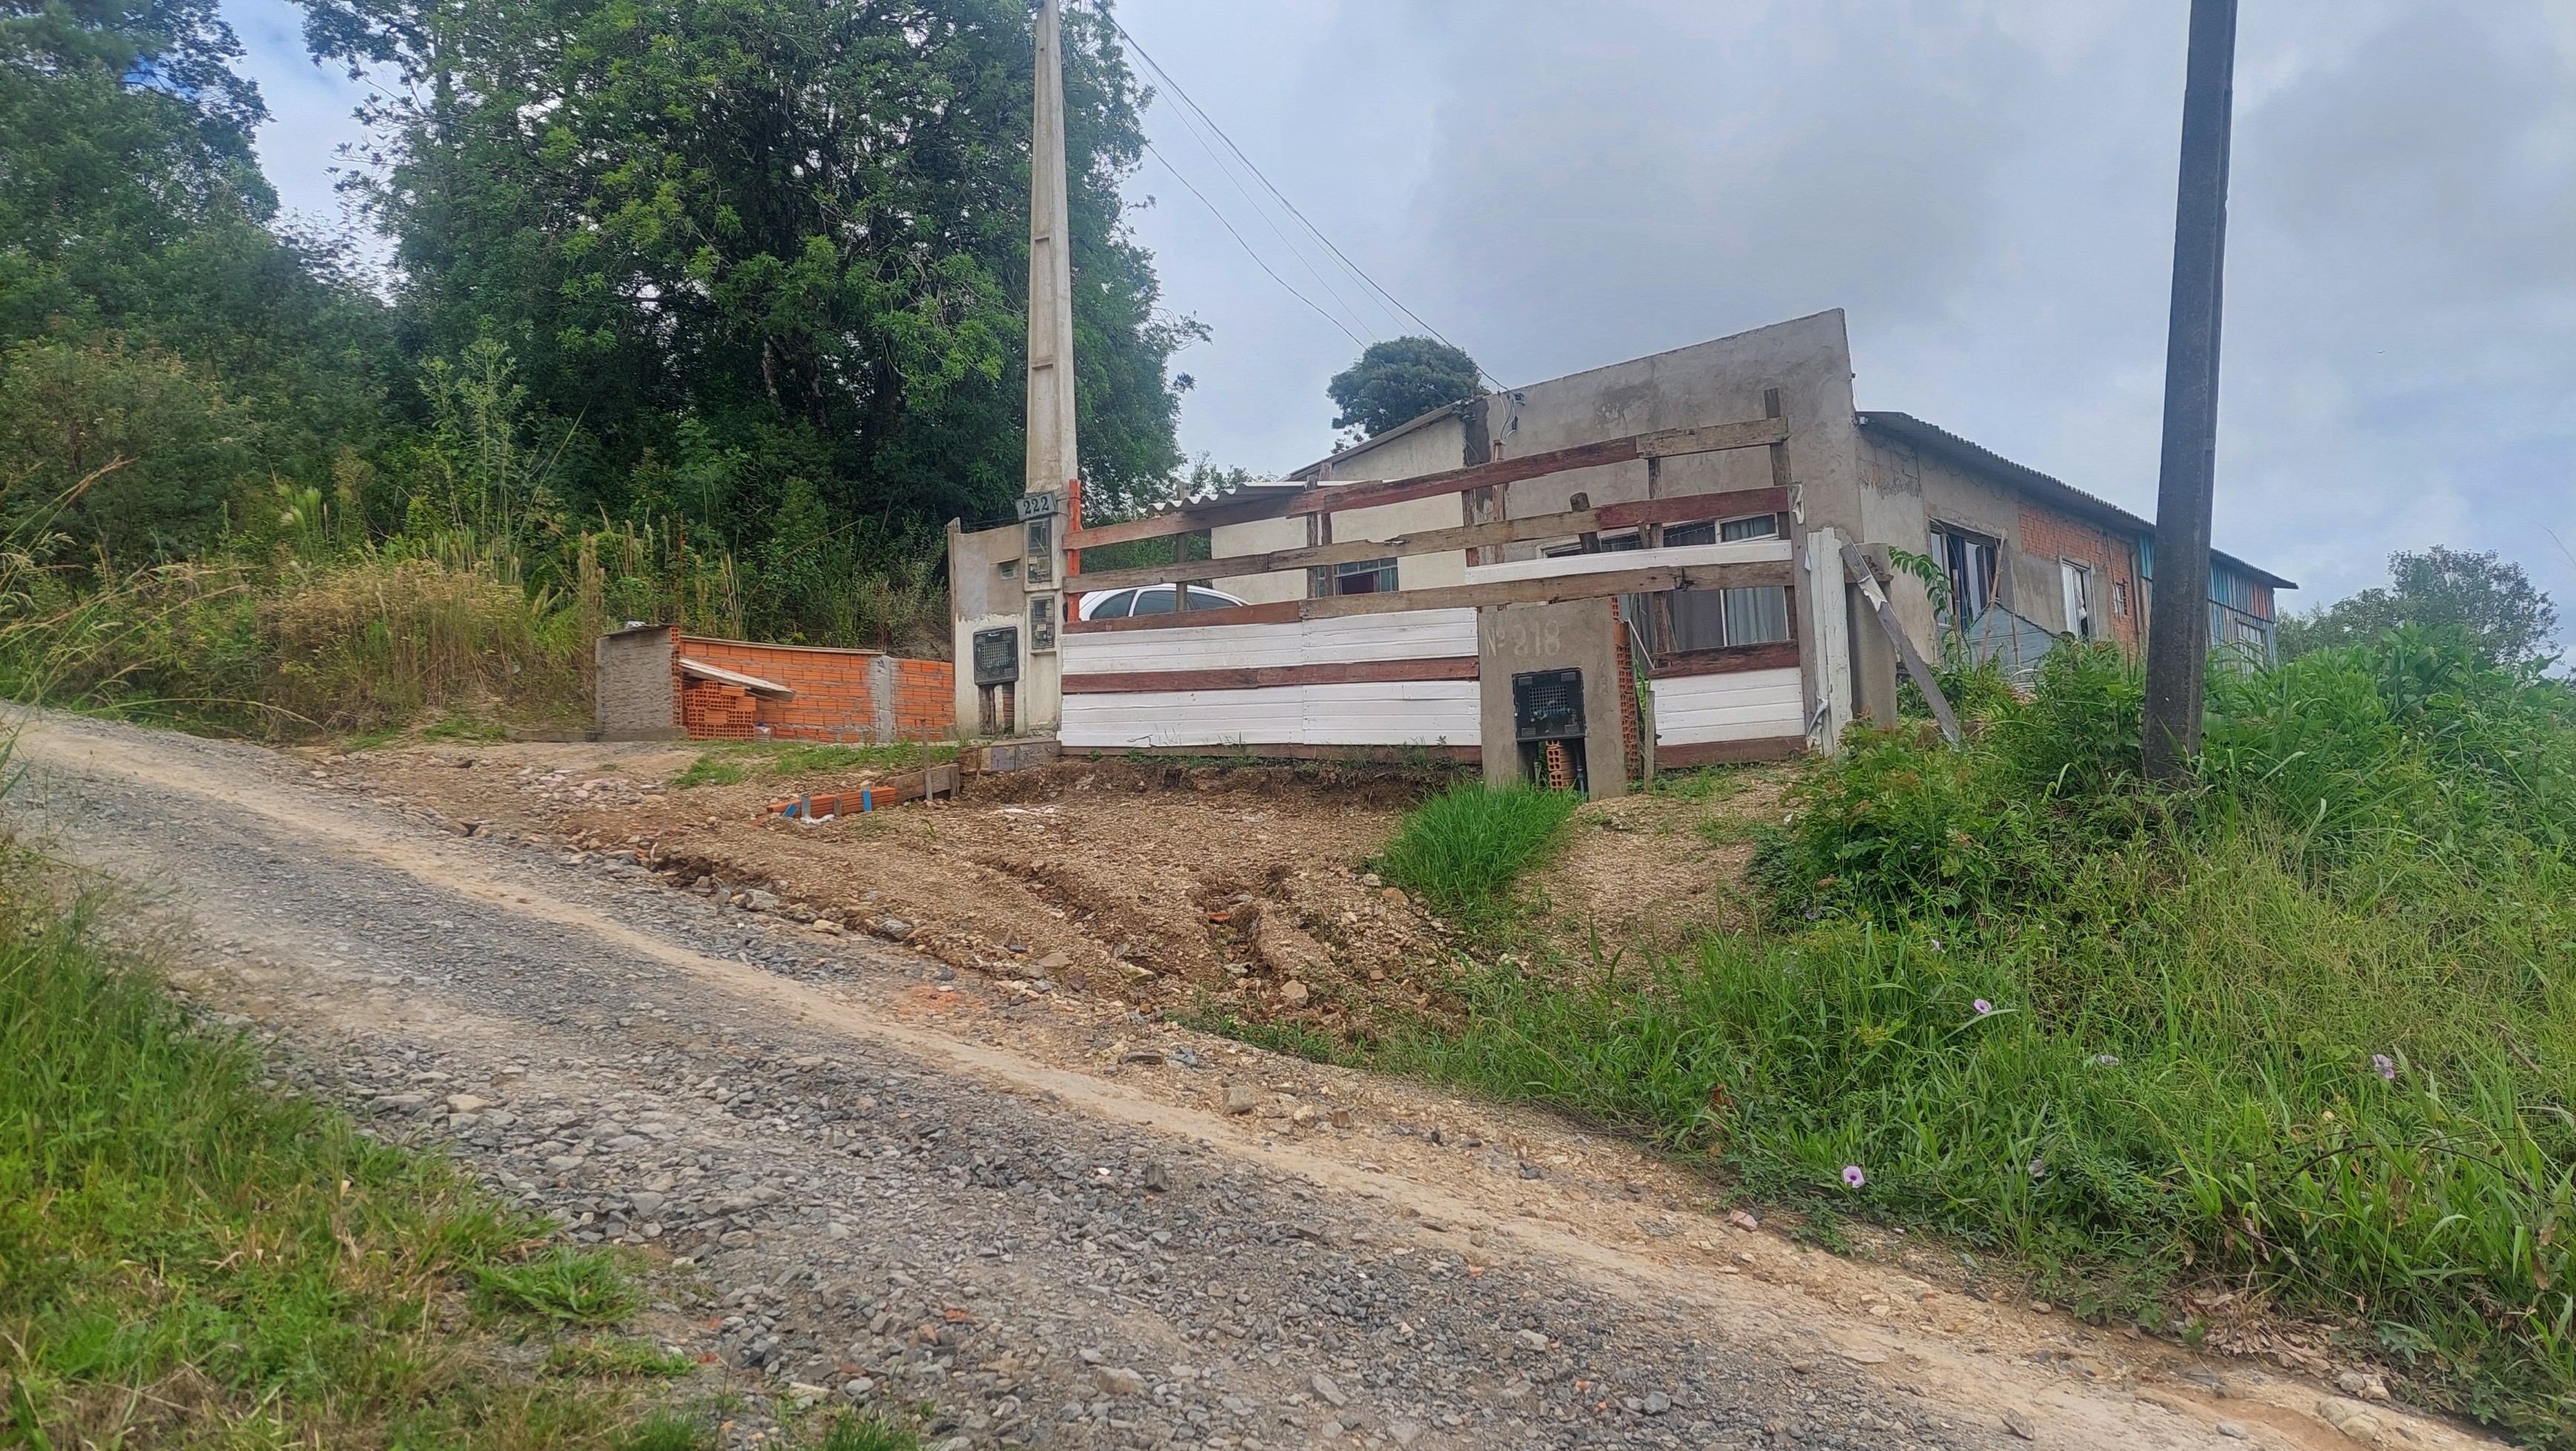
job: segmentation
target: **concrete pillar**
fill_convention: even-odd
[[[1029,288],[1025,492],[1030,501],[1022,507],[1029,547],[1022,574],[1027,606],[1021,613],[1024,662],[1018,687],[1018,729],[1023,733],[1053,733],[1061,722],[1061,653],[1052,641],[1059,634],[1069,485],[1078,475],[1068,195],[1059,0],[1040,0],[1036,19]]]

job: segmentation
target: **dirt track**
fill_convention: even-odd
[[[961,973],[928,957],[677,892],[639,866],[495,833],[468,839],[405,810],[322,789],[305,762],[245,747],[46,716],[21,738],[17,824],[155,896],[171,915],[198,1000],[279,1033],[300,1052],[312,1091],[348,1101],[394,1135],[447,1143],[501,1192],[572,1216],[567,1232],[685,1261],[648,1328],[755,1395],[737,1438],[800,1398],[938,1405],[933,1441],[992,1446],[1752,1446],[2344,1446],[2314,1386],[1946,1290],[1925,1265],[1841,1261],[1726,1222],[1689,1175],[1546,1120],[1256,1052],[1147,1018],[1118,1000]],[[2370,1412],[2386,1445],[2490,1444],[2381,1405]]]

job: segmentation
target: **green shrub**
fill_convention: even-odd
[[[2221,1276],[2350,1327],[2351,1348],[2381,1355],[2416,1394],[2551,1444],[2576,1445],[2576,1111],[2576,692],[2432,636],[2403,630],[2375,642],[2214,678],[2199,780],[2178,792],[2148,787],[2135,770],[2143,696],[2132,664],[2106,648],[2062,648],[1962,751],[1862,728],[1801,774],[1788,823],[1762,831],[1755,871],[1784,930],[1718,938],[1570,991],[1549,971],[1469,975],[1467,1028],[1394,1040],[1378,1060],[1578,1110],[1684,1150],[1718,1154],[1755,1192],[1928,1225],[2026,1257],[2080,1308],[2155,1318],[2174,1277]]]
[[[1521,785],[1496,789],[1468,782],[1431,799],[1408,815],[1374,866],[1387,880],[1420,894],[1441,910],[1468,915],[1493,909],[1507,900],[1512,883],[1520,873],[1558,845],[1565,822],[1581,804],[1578,795]]]
[[[2576,1080],[2576,924],[2562,905],[2546,923],[2476,926],[2469,911],[2397,915],[2311,886],[2294,842],[2233,826],[2096,856],[2072,872],[2061,907],[2019,911],[2005,933],[1839,921],[1787,935],[1709,937],[1694,951],[1569,991],[1548,975],[1496,971],[1461,983],[1471,1011],[1463,1032],[1399,1039],[1376,1061],[1576,1110],[1681,1150],[1717,1154],[1753,1193],[1931,1225],[2034,1262],[2079,1309],[2157,1320],[2159,1290],[2178,1274],[2249,1277],[2290,1308],[2359,1323],[2420,1395],[2562,1441],[2574,1430],[2558,1399],[2576,1392],[2568,1231],[2576,1144],[2565,1087]],[[2559,868],[2506,889],[2525,907],[2576,892],[2576,878]]]

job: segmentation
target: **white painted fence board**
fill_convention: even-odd
[[[1661,679],[1653,683],[1657,740],[1661,743],[1684,744],[1800,735],[1804,721],[1800,671],[1792,668]]]
[[[1266,686],[1243,689],[1068,694],[1059,737],[1065,747],[1222,747],[1232,745],[1474,745],[1480,740],[1480,691],[1476,680]],[[1060,645],[1067,675],[1295,666],[1470,657],[1478,654],[1475,611],[1446,609],[1292,623],[1068,634]]]
[[[1065,674],[1255,668],[1310,664],[1467,657],[1477,654],[1475,611],[1468,609],[1440,609],[1345,617],[1307,622],[1069,633],[1060,639]]]
[[[1302,743],[1318,745],[1477,745],[1480,740],[1480,684],[1472,680],[1305,685]]]
[[[1236,690],[1067,695],[1059,739],[1065,748],[1205,746],[1299,742],[1303,728],[1303,687],[1285,686]]]

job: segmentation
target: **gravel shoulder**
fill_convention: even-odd
[[[198,1003],[279,1038],[291,1088],[347,1103],[390,1137],[444,1146],[503,1195],[564,1216],[568,1238],[615,1242],[668,1267],[648,1330],[742,1397],[735,1444],[753,1444],[800,1402],[933,1406],[931,1440],[951,1447],[1628,1446],[2468,1446],[2494,1443],[2393,1407],[1972,1295],[1901,1241],[1843,1260],[1731,1222],[1703,1181],[1555,1120],[1256,1051],[1148,1016],[1117,997],[965,972],[925,954],[676,891],[635,862],[435,818],[317,780],[310,762],[254,748],[46,714],[20,736],[12,813],[21,832],[135,888],[159,915]]]

